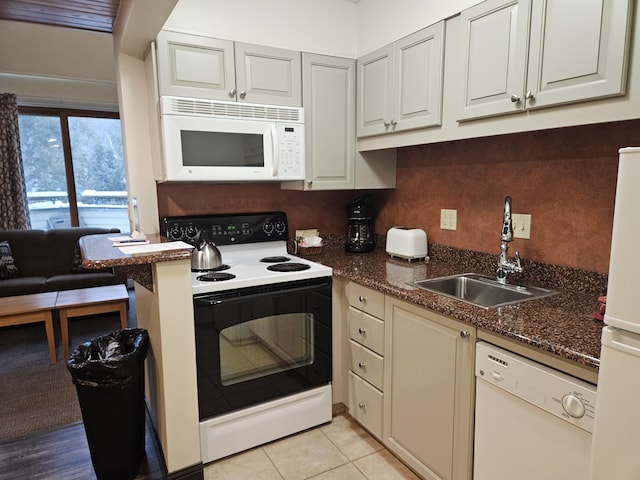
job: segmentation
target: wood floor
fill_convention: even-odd
[[[0,443],[0,480],[90,480],[96,478],[94,473],[84,430],[82,423],[76,423],[59,429],[53,430]],[[161,460],[157,454],[155,438],[147,420],[146,439],[146,456],[136,476],[136,480],[164,480],[164,467]]]

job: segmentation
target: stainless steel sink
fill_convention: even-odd
[[[409,284],[416,287],[453,298],[487,309],[516,304],[556,294],[557,292],[543,288],[508,284],[503,285],[488,277],[479,274],[468,273],[411,282]]]

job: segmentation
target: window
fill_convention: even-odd
[[[130,230],[128,216],[126,179],[122,145],[120,121],[117,114],[101,112],[20,107],[19,112],[20,139],[32,228],[36,229],[59,228],[72,226],[113,227],[125,232]]]

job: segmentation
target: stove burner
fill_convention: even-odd
[[[295,263],[279,263],[277,264],[271,265],[267,267],[268,270],[280,272],[287,272],[300,271],[305,270],[310,268],[309,264]]]
[[[235,275],[228,273],[222,273],[214,271],[211,271],[207,273],[199,276],[197,278],[198,281],[213,282],[228,280],[235,278]]]
[[[209,269],[191,269],[192,272],[217,272],[229,269],[230,267],[229,265],[223,264],[218,267],[213,268]]]
[[[270,257],[265,257],[260,260],[260,262],[269,263],[279,263],[286,262],[290,260],[291,259],[285,256],[268,256]]]

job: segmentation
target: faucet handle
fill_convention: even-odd
[[[516,251],[515,254],[515,263],[516,261],[515,270],[518,272],[522,272],[523,270],[521,264],[521,259],[518,251]]]

